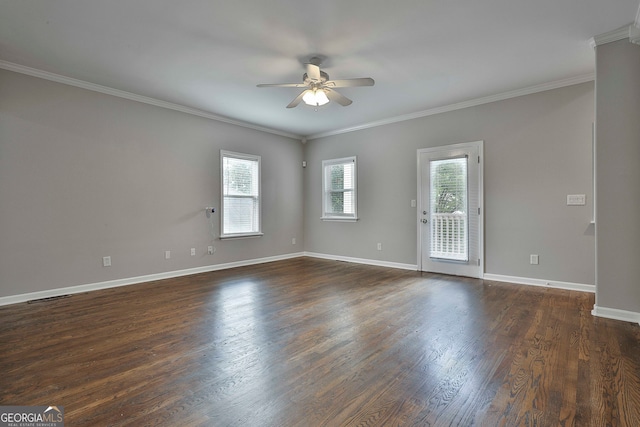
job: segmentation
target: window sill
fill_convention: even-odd
[[[246,233],[244,234],[234,234],[220,235],[220,237],[219,237],[221,240],[230,239],[251,238],[260,237],[264,235],[264,233]]]
[[[324,221],[343,222],[354,222],[358,221],[359,218],[355,217],[355,218],[332,217],[321,217],[321,220]]]

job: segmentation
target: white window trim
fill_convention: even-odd
[[[325,221],[344,222],[355,222],[359,219],[358,214],[357,181],[358,170],[357,165],[357,160],[356,156],[352,156],[338,159],[322,160],[322,167],[322,211],[321,220]],[[343,164],[353,162],[354,166],[353,186],[354,202],[354,215],[341,215],[329,213],[327,212],[326,181],[325,170],[327,166],[338,164]]]
[[[261,156],[234,152],[225,150],[220,150],[220,167],[221,203],[220,226],[220,239],[248,238],[255,237],[259,237],[265,235],[262,231],[262,208],[261,167]],[[238,233],[224,233],[224,215],[225,211],[224,200],[224,157],[230,157],[247,160],[257,161],[258,167],[258,232]]]

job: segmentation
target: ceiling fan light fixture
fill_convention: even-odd
[[[302,98],[305,104],[312,106],[321,106],[327,104],[329,100],[324,90],[320,89],[316,89],[314,90],[308,90],[306,94]]]
[[[310,106],[315,107],[323,106],[331,101],[345,107],[352,104],[353,101],[336,91],[335,88],[366,86],[373,86],[375,83],[373,79],[369,77],[337,80],[330,80],[328,74],[319,68],[320,59],[316,58],[312,58],[311,62],[306,64],[306,72],[303,76],[303,83],[258,84],[257,87],[286,87],[305,88],[285,108],[294,108],[302,102]]]

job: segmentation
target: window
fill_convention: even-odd
[[[465,261],[469,260],[468,242],[469,226],[468,197],[468,155],[463,157],[434,160],[430,160],[430,196],[429,205],[431,228],[430,257],[439,259]]]
[[[221,238],[230,237],[238,237],[262,235],[261,230],[260,185],[260,156],[235,153],[221,150],[222,213]]]
[[[322,162],[323,170],[323,212],[322,219],[327,220],[342,220],[353,221],[357,220],[357,206],[356,183],[357,174],[356,163],[356,157],[349,157],[340,159],[326,160]]]

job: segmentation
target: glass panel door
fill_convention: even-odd
[[[482,277],[484,272],[483,259],[483,236],[482,201],[483,197],[482,172],[482,141],[423,149],[418,150],[418,254],[419,270],[424,271],[472,277]]]
[[[467,189],[468,185],[467,174],[468,157],[466,157],[430,161],[430,197],[429,204],[431,236],[430,240],[429,257],[455,261],[469,261],[468,246],[468,196]]]

